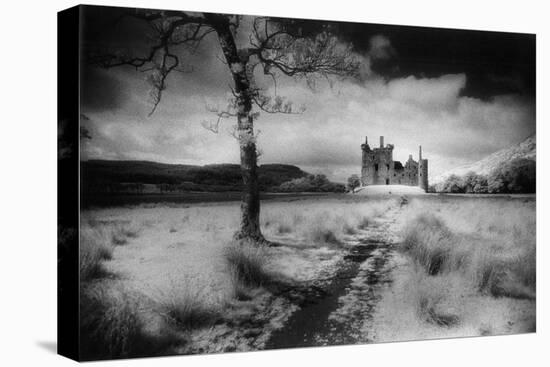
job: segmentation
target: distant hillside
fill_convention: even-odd
[[[527,138],[522,142],[511,147],[500,150],[476,162],[449,170],[443,174],[434,178],[432,184],[436,185],[440,184],[446,180],[452,175],[461,176],[465,176],[468,172],[473,172],[479,175],[488,175],[496,169],[506,163],[518,159],[526,159],[536,161],[536,135],[534,134]]]
[[[239,191],[242,186],[242,181],[239,164],[220,164],[200,166],[172,164],[167,164],[145,161],[125,161],[91,160],[81,162],[81,179],[84,191],[113,191],[115,187],[126,186],[134,184],[153,185],[159,186],[161,190],[172,190],[176,187],[180,190],[215,191]],[[309,176],[308,173],[295,166],[280,164],[268,164],[259,166],[259,173],[260,189],[266,190],[280,185],[285,182]]]

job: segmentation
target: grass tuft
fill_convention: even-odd
[[[265,249],[250,242],[242,242],[234,241],[225,249],[224,256],[231,276],[234,284],[240,284],[249,287],[256,287],[268,284],[272,281],[273,275],[265,270],[266,260]],[[241,293],[238,289],[236,293]]]
[[[311,229],[310,235],[313,242],[324,244],[334,245],[338,245],[341,243],[333,230],[328,228],[324,228],[320,226],[317,226]]]
[[[130,224],[122,224],[118,223],[113,226],[111,234],[111,238],[113,245],[121,246],[127,244],[129,238],[137,238],[141,230],[141,227],[136,225]]]
[[[457,234],[452,232],[441,219],[432,214],[422,214],[417,216],[406,225],[403,232],[403,242],[402,249],[420,265],[428,275],[435,275],[457,271],[465,276],[472,277],[475,288],[480,292],[496,297],[505,297],[525,299],[534,299],[536,284],[536,255],[535,240],[527,235],[523,234],[516,228],[512,228],[510,237],[506,237],[506,233],[502,227],[492,224],[488,225],[486,231],[491,235],[484,237],[480,234]],[[494,239],[493,228],[497,228],[501,232],[500,242]]]
[[[451,258],[451,248],[457,240],[443,222],[433,214],[420,214],[404,228],[402,249],[412,257],[419,265],[423,267],[428,274],[435,275],[448,268]]]
[[[349,235],[353,235],[357,234],[357,229],[351,225],[347,223],[345,223],[343,227],[343,233]]]
[[[459,312],[455,307],[460,296],[454,292],[463,286],[462,279],[455,274],[442,275],[436,276],[430,276],[421,271],[413,272],[411,282],[407,289],[408,295],[416,304],[417,317],[423,322],[442,327],[453,327],[459,324],[461,320]]]
[[[291,233],[293,230],[292,226],[288,224],[284,223],[278,223],[276,227],[276,233],[280,235],[285,234]]]
[[[160,355],[168,353],[172,347],[184,341],[168,330],[162,330],[161,335],[152,335],[145,332],[143,323],[139,314],[138,297],[123,290],[97,284],[87,284],[81,288],[80,303],[80,317],[81,359],[88,360],[122,358]]]
[[[364,230],[368,227],[371,221],[372,220],[368,217],[364,216],[359,220],[359,222],[357,226],[359,229]]]
[[[80,262],[79,266],[80,272],[80,281],[88,281],[104,277],[108,274],[103,265],[104,261],[112,259],[112,255],[113,249],[106,238],[104,232],[97,229],[85,228],[81,231],[80,238]]]
[[[220,312],[213,306],[207,304],[202,296],[202,289],[196,287],[192,288],[189,283],[184,287],[177,290],[179,291],[174,291],[160,302],[160,306],[159,313],[172,325],[179,329],[195,329],[211,325],[220,319]]]
[[[460,320],[458,316],[450,313],[444,313],[437,309],[438,301],[430,298],[421,298],[419,302],[419,313],[421,318],[426,322],[445,327],[450,327],[454,326],[458,324]]]

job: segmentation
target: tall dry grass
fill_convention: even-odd
[[[459,315],[438,312],[438,305],[464,302],[464,298],[474,293],[497,298],[504,297],[515,299],[535,300],[536,278],[536,252],[534,203],[514,201],[490,201],[478,199],[478,202],[468,201],[463,204],[455,203],[417,202],[407,209],[406,218],[402,231],[403,242],[401,248],[404,253],[411,258],[416,266],[416,286],[408,287],[409,297],[416,300],[420,319],[440,325],[451,326],[459,323]],[[453,291],[463,298],[449,302],[451,295],[445,290],[449,282],[449,277],[460,278],[460,286],[454,286]]]
[[[186,279],[177,283],[172,282],[168,292],[164,292],[156,301],[156,310],[164,319],[170,325],[181,332],[204,327],[212,325],[221,318],[221,305],[207,302],[204,293],[204,289],[196,282],[190,279]]]
[[[133,222],[127,223],[116,223],[112,225],[111,232],[111,240],[114,245],[126,245],[130,239],[137,238],[139,234],[143,228],[142,226],[138,224]]]
[[[310,203],[302,207],[294,205],[273,205],[263,210],[261,219],[262,229],[267,236],[276,238],[285,237],[300,238],[311,246],[340,246],[347,236],[354,235],[366,229],[381,215],[396,204],[394,200],[372,200],[365,202],[340,202]]]
[[[421,214],[406,225],[404,231],[403,250],[419,265],[423,268],[428,275],[457,271],[466,276],[471,277],[477,288],[494,296],[504,296],[524,298],[534,294],[536,283],[536,257],[535,242],[530,238],[522,238],[510,244],[502,242],[510,239],[505,236],[501,238],[493,236],[487,238],[478,234],[458,234],[450,230],[441,219],[432,214]]]
[[[113,249],[107,233],[103,230],[97,228],[83,227],[80,232],[80,251],[79,262],[80,278],[81,282],[86,282],[95,279],[103,277],[108,274],[103,265],[103,261],[111,260],[113,251]]]
[[[185,342],[175,332],[165,327],[159,332],[155,334],[146,331],[146,327],[140,314],[141,310],[140,295],[130,292],[126,289],[109,284],[97,283],[81,285],[80,300],[80,357],[85,360],[124,358],[160,355],[170,353],[172,348]]]
[[[164,328],[161,333],[153,334],[146,332],[146,328],[141,316],[142,296],[126,289],[112,280],[104,265],[105,261],[111,260],[113,256],[114,246],[122,244],[115,240],[114,236],[135,237],[139,231],[138,227],[132,227],[121,225],[98,224],[91,221],[83,220],[80,233],[80,297],[79,301],[80,313],[80,357],[84,360],[123,358],[158,355],[169,353],[172,347],[184,341],[168,328]]]
[[[233,241],[224,249],[224,257],[232,285],[234,297],[243,300],[249,298],[251,288],[264,286],[270,284],[274,278],[274,274],[266,270],[267,256],[264,248],[253,243],[238,241]]]

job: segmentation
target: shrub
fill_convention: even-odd
[[[359,221],[358,225],[357,226],[358,228],[363,230],[367,228],[368,227],[371,220],[369,217],[365,216],[363,216]]]
[[[80,261],[79,268],[81,281],[87,281],[105,276],[107,273],[103,266],[103,261],[112,259],[112,247],[107,240],[104,232],[97,229],[86,228],[81,231],[80,238],[80,253],[79,257]]]
[[[293,229],[289,224],[283,223],[278,223],[276,230],[278,234],[284,234],[291,233]]]
[[[242,242],[234,241],[225,249],[224,254],[225,260],[227,264],[230,275],[235,282],[248,286],[261,286],[270,283],[272,279],[272,275],[265,270],[266,258],[264,248],[249,242]]]
[[[83,357],[125,357],[130,355],[140,333],[142,325],[136,311],[137,307],[135,301],[122,293],[115,295],[109,294],[105,287],[87,287],[81,294],[80,301],[82,351]]]
[[[432,214],[420,214],[415,219],[408,223],[404,230],[402,249],[410,255],[419,265],[423,267],[428,274],[433,275],[440,273],[444,268],[449,267],[451,258],[451,243],[455,241],[451,232],[439,218]]]
[[[309,176],[294,179],[283,183],[279,186],[277,191],[284,192],[345,192],[345,186],[341,184],[330,182],[325,175],[307,175]]]
[[[121,224],[119,223],[113,226],[111,236],[113,245],[124,245],[128,243],[128,238],[137,238],[142,228],[138,226],[133,224]]]
[[[437,191],[451,193],[488,193],[488,186],[487,177],[483,175],[472,172],[468,172],[463,176],[459,176],[454,174],[448,177],[443,183],[438,185]]]
[[[453,326],[459,323],[460,319],[457,315],[445,311],[441,306],[444,296],[440,294],[436,295],[423,292],[425,293],[420,294],[418,301],[418,315],[421,320],[440,326],[449,327]]]
[[[453,174],[446,179],[446,180],[443,186],[442,192],[454,193],[464,193],[465,191],[465,185],[464,181],[460,176]]]
[[[404,228],[402,249],[420,265],[428,275],[436,275],[444,272],[459,271],[464,275],[473,276],[473,282],[476,289],[481,292],[497,297],[505,297],[535,299],[536,283],[536,255],[534,239],[518,234],[513,237],[519,237],[508,244],[486,239],[478,235],[465,235],[452,233],[441,219],[432,214],[421,214],[409,222]],[[508,241],[509,237],[504,237],[501,241]]]
[[[85,284],[81,289],[80,296],[80,318],[81,358],[85,360],[121,358],[168,354],[173,346],[185,342],[170,330],[161,330],[159,335],[153,335],[146,332],[139,314],[138,295],[130,294],[125,290],[101,284]]]
[[[322,225],[318,225],[313,227],[310,233],[310,238],[313,242],[325,244],[335,245],[339,245],[340,242],[335,233],[332,229],[323,227]]]
[[[353,226],[348,223],[345,223],[343,227],[343,232],[348,235],[352,235],[357,234],[357,229]]]
[[[189,329],[197,328],[210,325],[217,321],[220,317],[219,311],[213,306],[207,304],[202,296],[202,288],[196,287],[192,288],[191,283],[186,283],[184,287],[177,288],[177,291],[173,290],[169,295],[165,296],[159,304],[159,313],[171,324],[178,328]]]
[[[488,190],[492,193],[534,193],[536,190],[536,161],[529,159],[520,158],[509,161],[506,161],[492,171],[488,178]]]
[[[357,174],[354,174],[350,176],[347,181],[347,187],[348,191],[353,192],[354,192],[356,188],[361,186],[361,182]]]
[[[479,254],[475,258],[472,265],[475,276],[475,282],[480,292],[486,293],[496,297],[507,297],[523,299],[534,299],[536,288],[536,263],[534,245],[525,250],[519,255],[512,257],[503,257],[498,254],[484,250]]]
[[[524,286],[528,287],[534,292],[536,289],[536,242],[534,239],[533,242],[529,243],[522,253],[518,255],[513,263],[512,268],[515,273]]]

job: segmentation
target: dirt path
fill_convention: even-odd
[[[387,265],[395,239],[394,228],[395,220],[400,208],[393,208],[387,212],[366,229],[358,234],[347,244],[349,249],[336,274],[323,286],[315,292],[310,292],[306,304],[302,304],[300,309],[293,314],[283,328],[273,333],[265,345],[265,349],[351,344],[369,342],[369,336],[363,332],[365,323],[370,321],[372,311],[380,297],[380,286],[389,281],[389,270]]]

